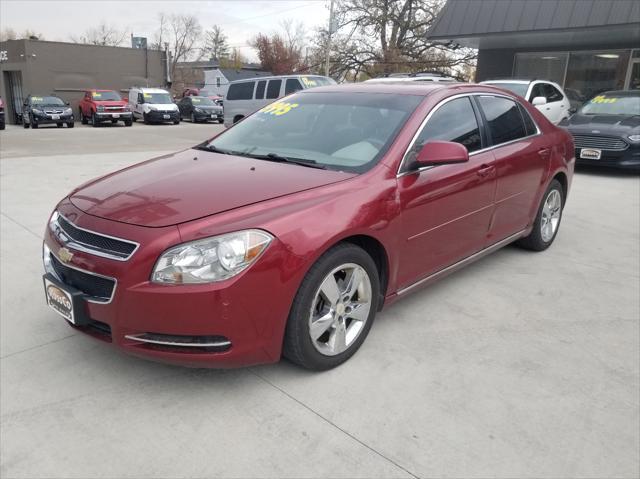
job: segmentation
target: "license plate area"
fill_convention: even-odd
[[[54,311],[71,323],[77,326],[87,325],[90,321],[86,314],[86,307],[83,293],[62,283],[50,274],[45,274],[43,278],[46,302]]]
[[[591,148],[583,148],[580,152],[580,158],[583,159],[593,160],[597,160],[601,159],[602,150]]]
[[[162,118],[166,119],[170,119],[170,115],[166,114],[162,116],[164,117]]]
[[[56,114],[52,115],[51,114],[51,118],[54,120],[56,120],[60,119],[60,115],[54,115]]]
[[[112,116],[112,118],[116,119],[120,117],[120,114],[116,113],[115,112]]]

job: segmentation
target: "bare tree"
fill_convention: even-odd
[[[230,53],[227,37],[219,26],[215,25],[205,33],[205,43],[203,49],[203,53],[209,57],[218,60],[228,58]]]
[[[443,0],[343,0],[336,6],[336,28],[332,37],[332,49],[330,59],[331,75],[341,79],[378,76],[396,72],[408,72],[424,70],[435,70],[450,74],[455,73],[456,67],[473,63],[476,57],[475,50],[461,48],[455,45],[442,45],[429,42],[427,38],[427,32],[443,5]],[[311,65],[320,64],[327,42],[327,29],[322,29],[316,34]]]
[[[19,39],[37,39],[42,40],[45,38],[42,34],[30,29],[26,29],[21,33],[16,33],[16,31],[9,27],[4,27],[0,33],[0,41],[14,40]]]
[[[130,33],[125,30],[120,30],[116,27],[105,22],[103,22],[96,28],[87,29],[80,37],[70,37],[73,42],[86,44],[108,46],[121,46],[127,38]]]
[[[187,14],[168,14],[162,13],[158,16],[160,24],[151,47],[162,49],[167,45],[170,58],[170,67],[171,75],[173,78],[177,63],[200,58],[202,54],[202,50],[198,43],[202,33],[202,28],[196,16]]]

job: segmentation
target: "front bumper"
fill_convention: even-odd
[[[222,112],[210,111],[206,111],[198,112],[194,111],[194,116],[196,120],[201,121],[215,120],[216,121],[224,120],[224,116]]]
[[[132,111],[125,111],[123,112],[96,112],[95,114],[98,121],[103,121],[120,120],[124,121],[132,119]]]
[[[623,169],[640,170],[640,145],[631,145],[624,150],[616,151],[606,150],[602,150],[601,157],[599,160],[584,159],[580,158],[581,148],[575,148],[576,164],[579,165],[584,165],[606,167]]]
[[[179,121],[180,117],[179,111],[151,111],[147,113],[146,112],[146,116],[149,121],[156,122],[160,122]]]
[[[44,124],[48,124],[69,123],[74,122],[74,114],[63,115],[65,114],[56,115],[60,118],[54,118],[54,115],[46,114],[45,113],[41,114],[37,114],[33,113],[32,116],[34,122],[40,125]]]
[[[149,278],[159,254],[169,247],[182,242],[177,227],[147,228],[110,221],[85,214],[65,199],[57,209],[78,227],[136,241],[141,245],[128,261],[118,261],[71,249],[73,256],[65,265],[89,274],[95,274],[115,279],[115,288],[109,302],[97,301],[86,295],[82,305],[87,321],[73,327],[99,339],[112,343],[116,347],[130,354],[159,361],[198,367],[234,367],[279,361],[285,324],[296,287],[293,280],[284,281],[281,269],[282,258],[286,251],[276,239],[255,264],[237,276],[228,280],[210,284],[173,286],[150,283]],[[43,245],[57,258],[63,245],[47,226]],[[201,341],[204,345],[175,346],[181,341],[194,342]]]

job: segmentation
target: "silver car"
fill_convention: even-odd
[[[245,117],[280,98],[300,90],[321,86],[331,85],[336,83],[333,79],[324,76],[312,75],[286,75],[282,76],[261,77],[230,82],[224,102],[224,124],[228,127]]]

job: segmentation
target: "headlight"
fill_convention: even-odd
[[[70,108],[66,108],[64,112],[65,115],[71,115],[72,113],[72,109]]]
[[[104,106],[102,105],[98,105],[96,108],[97,111],[102,112],[104,111]]]
[[[628,136],[628,139],[635,142],[636,141],[640,141],[640,134],[635,134],[637,135],[632,135]]]
[[[43,114],[43,111],[40,109],[36,108],[32,108],[32,112],[36,114]]]
[[[203,110],[199,108],[195,108],[194,111],[198,113],[203,113]]]
[[[151,106],[147,106],[148,111],[158,111],[158,109],[154,107]]]
[[[209,283],[223,280],[233,277],[251,265],[266,249],[272,240],[272,236],[262,230],[245,230],[199,240],[183,244],[170,249],[162,254],[156,264],[152,274],[151,281],[158,283],[180,284]]]

